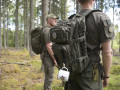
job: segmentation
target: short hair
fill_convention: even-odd
[[[78,0],[78,3],[79,1],[82,5],[83,4],[87,2],[89,2],[89,0]]]

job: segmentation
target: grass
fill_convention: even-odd
[[[44,77],[44,73],[42,72],[40,72],[41,62],[40,57],[39,55],[33,56],[31,57],[27,51],[28,50],[19,50],[21,51],[15,50],[11,50],[7,49],[9,50],[2,50],[0,61],[0,67],[2,75],[1,73],[0,76],[0,90],[24,90],[22,89],[29,90],[43,90]],[[120,56],[116,56],[114,57],[113,58],[113,65],[111,69],[111,71],[109,83],[108,87],[104,88],[104,90],[120,90]],[[62,88],[62,81],[57,79],[58,70],[59,69],[55,68],[54,79],[52,85],[52,89],[55,90],[64,90],[63,86]]]
[[[40,57],[41,56],[37,55],[31,57],[27,51],[27,50],[23,49],[25,50],[19,50],[21,51],[15,50],[11,50],[7,49],[9,50],[2,50],[0,61],[0,67],[2,74],[0,74],[0,90],[23,90],[23,87],[26,90],[43,90],[44,77],[44,73],[42,72],[40,72],[41,62]],[[59,80],[57,80],[57,75],[58,71],[56,67],[55,69],[54,80],[52,86],[53,90],[63,90],[63,87],[61,87],[61,81]]]
[[[113,64],[111,70],[109,82],[109,85],[103,90],[120,90],[120,56],[116,56],[114,57],[113,58]]]

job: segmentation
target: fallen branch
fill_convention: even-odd
[[[23,63],[19,62],[0,62],[2,65],[8,64],[12,64],[25,65],[30,66],[30,64]]]

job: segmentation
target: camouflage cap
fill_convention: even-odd
[[[48,14],[46,20],[49,18],[51,18],[60,19],[58,17],[53,14]]]

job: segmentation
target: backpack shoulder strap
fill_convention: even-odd
[[[89,11],[83,14],[83,15],[87,17],[88,16],[94,12],[103,12],[100,10],[92,10],[90,11]]]
[[[68,19],[72,19],[76,16],[86,16],[86,17],[90,15],[91,13],[96,12],[103,12],[100,10],[90,10],[92,11],[88,11],[84,13],[80,14],[79,13],[75,14],[72,15],[68,17]]]
[[[73,19],[73,17],[77,14],[74,14],[69,17],[67,18],[69,19]]]
[[[42,27],[42,29],[47,28],[47,27],[50,28],[50,27],[46,25],[47,26]]]
[[[42,29],[42,34],[44,30],[44,29],[48,27],[49,29],[49,26],[46,26],[42,27],[41,31]]]
[[[83,13],[79,13],[75,15],[78,16],[79,18],[79,16],[83,17],[83,16],[87,17],[94,12],[103,12],[100,10],[91,10]]]

